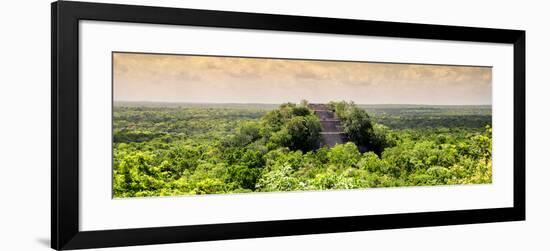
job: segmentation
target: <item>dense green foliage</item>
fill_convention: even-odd
[[[379,155],[381,154],[386,147],[393,144],[386,139],[386,127],[380,124],[374,124],[373,122],[365,110],[358,107],[352,102],[340,101],[342,102],[331,102],[329,105],[335,113],[341,120],[344,131],[349,139],[357,145],[361,150],[361,152],[368,151],[372,151]]]
[[[372,107],[360,107],[351,103],[339,102],[330,104],[342,122],[343,129],[348,135],[350,142],[330,148],[318,148],[321,128],[319,120],[305,104],[284,104],[277,107],[261,105],[187,105],[117,104],[114,109],[114,167],[114,197],[124,197],[253,192],[359,188],[404,186],[490,183],[492,175],[491,148],[491,116],[485,107],[448,107],[428,109],[431,107],[382,107],[377,110]],[[435,121],[427,127],[422,120]]]
[[[483,127],[492,123],[491,106],[486,105],[482,106],[437,106],[415,105],[362,105],[361,107],[374,117],[376,122],[383,124],[393,129],[418,128],[436,128],[440,127],[453,128],[458,127],[478,129]]]

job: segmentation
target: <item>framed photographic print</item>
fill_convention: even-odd
[[[525,220],[525,31],[298,16],[61,1],[52,3],[52,249],[74,249],[385,229]]]

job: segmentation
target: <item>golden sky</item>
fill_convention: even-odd
[[[227,57],[115,53],[113,57],[114,101],[192,102],[207,103],[271,103],[296,102],[305,99],[313,103],[322,103],[335,100],[351,100],[359,104],[423,104],[456,105],[491,104],[492,69],[488,67],[400,64],[306,60],[295,60]]]

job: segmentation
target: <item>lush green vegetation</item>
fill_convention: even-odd
[[[130,103],[116,104],[114,110],[113,146],[114,150],[114,197],[125,197],[278,191],[340,189],[379,187],[491,183],[491,107],[479,106],[450,107],[418,106],[358,106],[352,103],[334,102],[329,104],[341,120],[343,129],[350,141],[331,148],[319,148],[321,127],[319,120],[307,106],[307,101],[300,104],[264,105],[220,104],[144,104]]]
[[[491,106],[487,105],[483,106],[436,106],[414,105],[363,105],[359,107],[364,109],[375,118],[376,122],[383,124],[394,129],[417,128],[442,128],[440,127],[455,128],[460,127],[478,129],[491,124],[492,120],[491,111]]]

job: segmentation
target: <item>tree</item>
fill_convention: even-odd
[[[350,139],[360,145],[368,147],[371,142],[371,139],[374,135],[372,124],[368,115],[366,112],[356,107],[352,107],[347,111],[342,119],[344,131]]]
[[[248,122],[244,122],[237,128],[236,133],[223,142],[224,145],[229,146],[235,146],[242,147],[247,145],[255,141],[261,137],[260,133],[261,129],[259,123],[255,122],[250,122],[246,121]]]
[[[261,172],[261,169],[255,168],[251,168],[241,165],[234,165],[229,167],[228,172],[228,182],[234,182],[242,188],[254,190],[257,180],[260,176]]]
[[[360,148],[361,152],[372,151],[379,155],[383,152],[384,148],[390,145],[386,140],[386,134],[387,128],[381,125],[375,127],[368,114],[365,110],[359,108],[352,102],[340,101],[342,102],[332,102],[328,104],[331,108],[341,120],[343,129],[349,139],[355,143]]]
[[[288,165],[277,166],[272,170],[264,174],[259,180],[257,185],[257,189],[264,191],[291,191],[296,190],[300,188],[300,183],[298,179],[292,176],[293,168],[287,164]]]
[[[317,117],[312,115],[306,116],[298,116],[294,117],[287,123],[286,128],[287,131],[290,136],[290,141],[288,147],[293,150],[301,150],[305,152],[317,149],[319,147],[321,126],[319,121]]]
[[[357,147],[353,142],[349,142],[344,144],[339,144],[335,146],[329,150],[328,155],[329,163],[341,168],[351,167],[355,167],[361,156],[360,152],[359,152]]]

